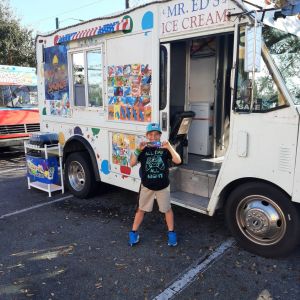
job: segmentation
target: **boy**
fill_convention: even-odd
[[[179,155],[168,141],[160,142],[162,132],[159,124],[155,123],[151,123],[147,125],[146,132],[146,137],[149,142],[141,142],[139,146],[131,156],[130,163],[131,167],[135,166],[139,161],[141,164],[140,171],[141,181],[141,185],[139,197],[139,207],[136,212],[132,229],[129,234],[129,244],[132,246],[139,242],[139,235],[137,231],[143,220],[145,212],[151,212],[153,207],[154,198],[156,198],[160,211],[165,214],[165,218],[168,229],[168,246],[177,246],[177,237],[174,231],[174,217],[170,202],[169,170],[168,163],[170,159],[176,164],[181,164],[181,159]]]

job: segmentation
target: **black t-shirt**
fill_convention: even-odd
[[[140,172],[141,180],[143,185],[149,189],[154,190],[160,190],[166,188],[169,184],[169,170],[168,161],[172,159],[171,153],[166,149],[162,148],[150,147],[145,147],[138,157],[138,161],[141,163]]]

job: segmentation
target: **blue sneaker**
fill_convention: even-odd
[[[168,246],[174,247],[177,246],[177,236],[176,232],[172,231],[169,231],[168,234]]]
[[[139,234],[137,232],[131,231],[129,233],[129,245],[132,246],[133,246],[139,242]]]

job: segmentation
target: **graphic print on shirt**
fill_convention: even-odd
[[[146,152],[147,159],[146,162],[145,168],[147,172],[147,177],[148,179],[163,178],[163,173],[165,169],[165,166],[163,162],[162,157],[163,151],[159,150],[157,150],[153,153],[154,152]]]

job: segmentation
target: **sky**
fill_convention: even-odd
[[[49,1],[41,0],[5,0],[9,2],[14,13],[20,20],[22,26],[34,30],[34,32],[45,33],[56,29],[56,16],[59,20],[59,26],[60,28],[81,22],[79,20],[87,21],[87,20],[111,14],[125,10],[125,0],[47,0]],[[264,0],[247,0],[263,6]],[[132,5],[137,3],[150,2],[152,1],[134,1],[132,0],[128,2]]]
[[[20,20],[22,26],[32,29],[36,32],[45,33],[56,29],[56,23],[55,18],[59,17],[59,27],[64,27],[78,23],[82,20],[86,21],[87,20],[115,13],[125,9],[125,0],[79,0],[51,0],[47,1],[43,0],[8,0],[14,13]]]

